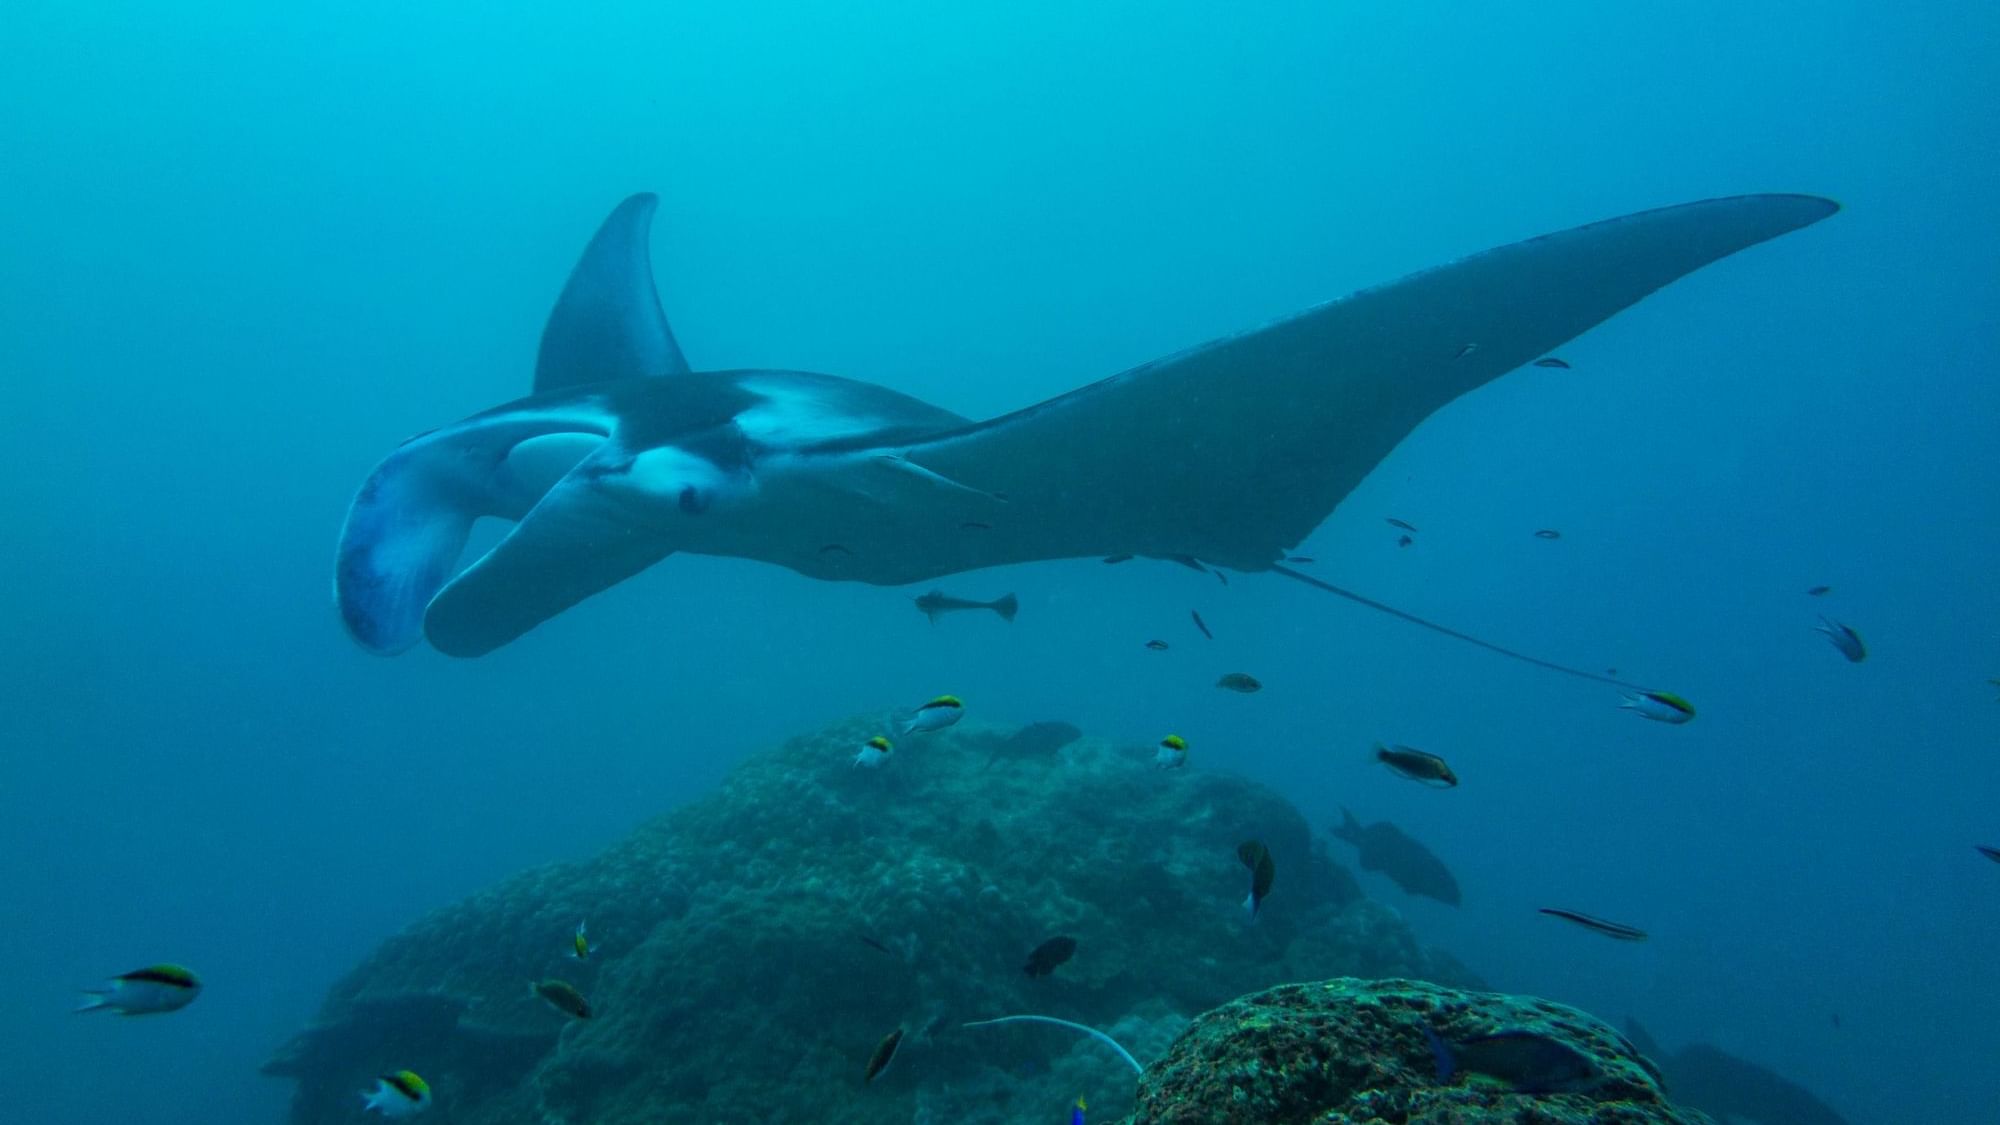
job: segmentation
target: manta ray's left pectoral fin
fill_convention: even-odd
[[[441,590],[430,602],[423,621],[424,636],[440,653],[468,658],[490,653],[579,602],[642,571],[672,553],[674,546],[660,530],[634,518],[628,501],[605,483],[608,464],[624,455],[610,446],[582,461],[555,485],[503,540]]]

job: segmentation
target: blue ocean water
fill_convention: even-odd
[[[1999,13],[1984,5],[1579,4],[733,5],[118,5],[26,0],[0,30],[0,338],[7,346],[0,600],[12,637],[0,686],[0,1083],[13,1121],[281,1121],[288,1088],[254,1070],[355,960],[410,919],[525,865],[591,853],[644,817],[707,790],[744,753],[832,718],[953,690],[996,718],[1060,718],[1123,737],[1181,729],[1213,765],[1283,786],[1317,824],[1348,807],[1419,834],[1453,865],[1468,899],[1458,910],[1365,885],[1490,981],[1753,1058],[1811,1087],[1855,1121],[1991,1122],[2000,873],[1971,846],[2000,843],[2000,608],[1996,381]],[[870,379],[976,417],[1020,407],[1169,351],[1488,246],[1652,206],[1748,191],[1814,191],[1843,201],[1840,216],[1697,274],[1562,350],[1575,369],[1513,374],[1426,422],[1301,549],[1332,580],[1532,652],[1668,684],[1702,708],[1687,728],[1635,722],[1606,690],[1536,672],[1278,580],[1071,561],[953,577],[954,593],[1021,596],[1013,628],[930,628],[900,590],[825,584],[757,564],[679,556],[480,661],[370,657],[344,638],[327,596],[333,540],[354,487],[399,439],[526,391],[541,321],[579,246],[609,206],[637,189],[661,193],[654,245],[664,302],[696,367],[787,366]],[[197,965],[210,984],[197,1006],[157,1021],[71,1017],[74,989],[161,959]],[[1215,628],[1217,657],[1264,680],[1259,696],[1212,692],[1213,665],[1140,660],[1136,641],[1182,625],[1193,607]],[[1391,780],[1366,759],[1374,739],[1437,749],[1478,784],[1444,796]],[[1534,913],[1561,904],[1646,926],[1643,947],[1600,941]],[[1862,630],[1872,658],[1850,666],[1810,630],[1822,611]],[[1388,515],[1424,529],[1398,549]]]

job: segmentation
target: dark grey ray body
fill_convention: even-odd
[[[1269,570],[1421,422],[1443,405],[1554,348],[1678,277],[1735,251],[1825,218],[1836,205],[1808,196],[1744,196],[1646,212],[1495,249],[1164,358],[1002,417],[975,423],[911,397],[855,380],[791,371],[690,372],[655,298],[646,241],[654,200],[636,195],[613,212],[580,259],[544,331],[534,394],[408,441],[377,467],[349,510],[336,567],[336,598],[349,631],[371,651],[397,653],[423,639],[449,655],[481,655],[677,551],[757,559],[822,579],[901,585],[986,566],[1059,558],[1138,555],[1248,571]],[[496,547],[457,573],[471,521],[484,515],[518,521]]]

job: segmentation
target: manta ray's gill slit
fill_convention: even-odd
[[[1534,657],[1431,621],[1276,563],[1270,570],[1312,587],[1325,591],[1404,621],[1507,657],[1549,670],[1592,681],[1608,684],[1635,691],[1645,691],[1644,687],[1614,677],[1590,672]]]

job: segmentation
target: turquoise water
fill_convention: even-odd
[[[0,339],[7,343],[4,605],[13,643],[0,687],[0,1045],[10,1119],[279,1122],[289,1089],[254,1070],[355,960],[406,921],[525,865],[590,853],[651,813],[707,790],[738,756],[827,719],[954,690],[992,717],[1051,718],[1135,739],[1177,728],[1222,767],[1280,785],[1322,826],[1344,806],[1406,827],[1449,860],[1467,894],[1457,910],[1363,883],[1489,980],[1756,1059],[1808,1085],[1856,1121],[1990,1121],[2000,872],[1971,846],[2000,843],[1996,483],[1996,68],[2000,15],[1978,6],[1712,4],[1476,12],[1457,4],[803,7],[521,6],[127,7],[31,1],[9,15],[0,85]],[[1670,685],[1702,709],[1684,729],[1617,713],[1614,692],[1533,672],[1269,577],[1217,582],[1171,566],[1054,562],[944,580],[955,594],[1020,594],[1020,621],[924,623],[901,590],[825,584],[757,564],[679,556],[485,659],[371,658],[345,639],[327,601],[332,545],[354,487],[398,440],[526,391],[542,319],[579,247],[609,206],[637,189],[661,193],[654,247],[663,298],[695,367],[790,366],[873,380],[977,418],[1022,406],[1163,353],[1484,247],[1652,206],[1748,191],[1809,191],[1841,199],[1840,216],[1698,274],[1562,350],[1575,370],[1514,374],[1425,423],[1301,549],[1332,580],[1529,651]],[[161,959],[197,966],[209,988],[187,1012],[143,1022],[69,1016],[73,988]],[[1448,795],[1393,782],[1365,760],[1376,738],[1444,752],[1468,782]],[[1140,640],[1183,633],[1193,607],[1218,634],[1208,663],[1146,661]],[[1534,914],[1552,904],[1644,925],[1646,945],[1603,942]],[[1850,666],[1810,631],[1820,611],[1856,626],[1873,655]],[[1266,683],[1255,697],[1211,691],[1217,661]],[[1424,530],[1399,550],[1385,516]]]

